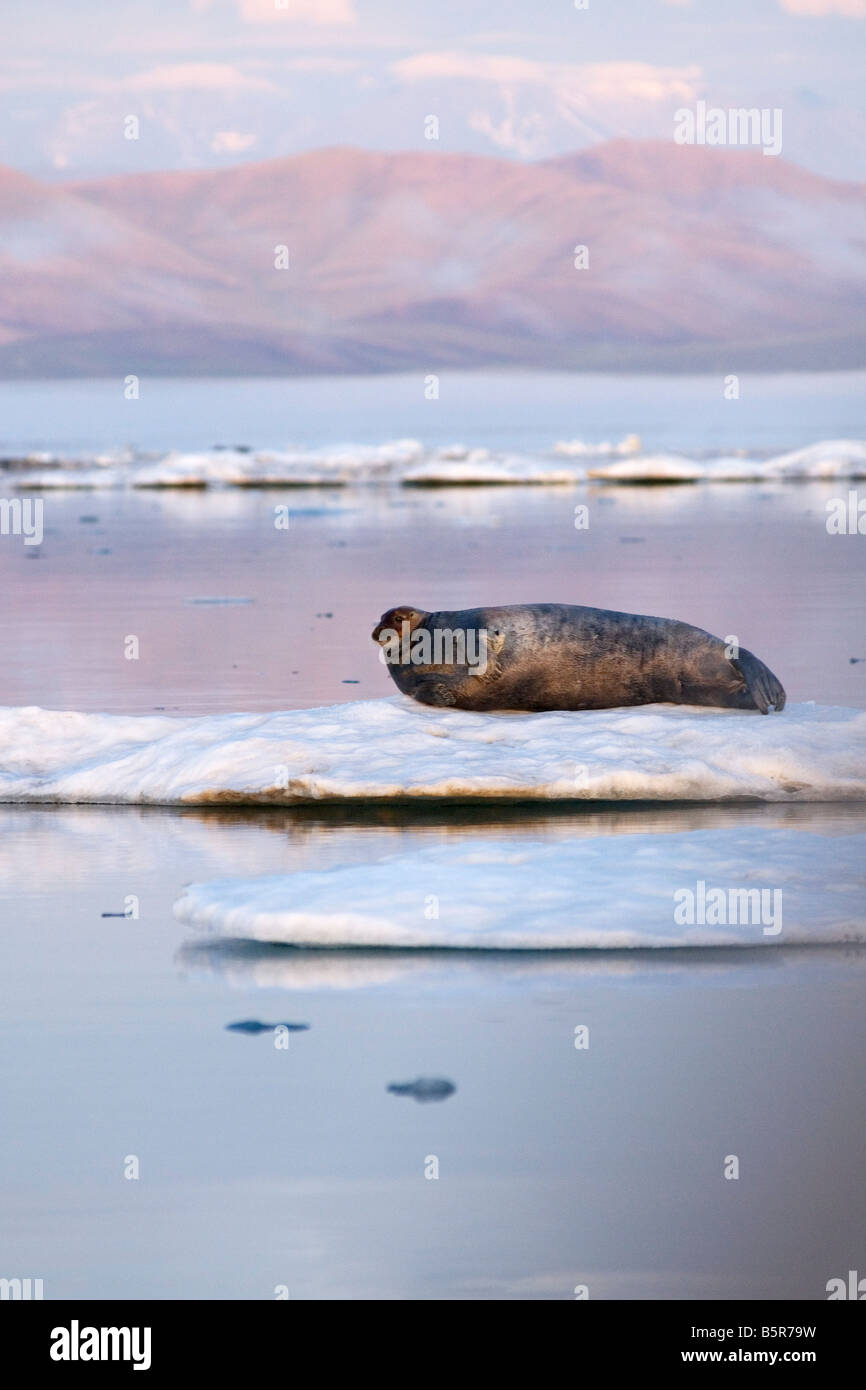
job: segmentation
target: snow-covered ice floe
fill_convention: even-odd
[[[403,486],[426,487],[530,484],[550,486],[571,485],[586,481],[586,467],[559,460],[525,455],[494,453],[484,449],[465,450],[461,457],[449,450],[428,456],[403,471],[399,480]]]
[[[743,482],[866,478],[866,440],[825,441],[771,458],[749,457],[745,451],[725,457],[643,452],[639,437],[632,435],[617,444],[577,440],[556,442],[548,452],[514,453],[456,445],[429,450],[417,439],[403,439],[372,446],[352,444],[315,449],[260,450],[243,448],[216,448],[195,452],[171,452],[160,458],[145,458],[124,450],[88,458],[41,454],[22,459],[0,459],[0,482],[17,489],[299,487],[313,486],[396,485],[417,487],[491,485],[575,485],[591,481],[609,484]]]
[[[251,879],[229,879],[189,885],[173,910],[185,924],[238,938],[308,947],[366,947],[512,950],[607,949],[818,944],[866,942],[863,898],[866,839],[862,834],[834,836],[753,827],[731,831],[699,831],[671,836],[642,835],[573,841],[466,839],[452,845],[407,851],[372,864]]]
[[[281,804],[354,800],[713,801],[748,799],[776,802],[866,799],[866,711],[801,704],[774,715],[662,705],[596,711],[490,714],[434,708],[396,697],[279,713],[127,716],[50,711],[33,707],[0,709],[0,802],[187,804]]]
[[[18,488],[124,488],[143,489],[228,487],[345,485],[389,481],[424,456],[423,446],[416,440],[404,439],[373,446],[350,444],[317,450],[289,449],[282,451],[239,448],[216,448],[194,452],[172,451],[157,459],[107,456],[100,459],[73,459],[41,455],[4,464],[0,477]]]
[[[843,479],[866,478],[866,441],[838,440],[821,442],[799,450],[766,459],[757,459],[739,455],[696,459],[681,455],[641,455],[618,459],[614,462],[589,464],[586,471],[589,478],[610,482],[714,482]]]

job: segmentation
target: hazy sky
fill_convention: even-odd
[[[557,154],[613,136],[671,138],[674,110],[704,98],[710,105],[782,108],[783,156],[832,176],[863,179],[866,144],[866,0],[641,0],[588,0],[589,9],[577,10],[574,0],[244,0],[29,0],[0,12],[0,163],[55,177],[148,169],[208,167],[293,153],[323,145],[351,144],[380,149],[430,149],[424,134],[426,116],[439,117],[437,148],[532,159]],[[124,117],[139,117],[139,139],[124,138]]]

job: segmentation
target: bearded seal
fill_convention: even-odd
[[[573,605],[535,604],[432,612],[401,605],[385,613],[371,634],[398,689],[421,703],[477,711],[506,710],[533,711],[595,709],[656,703],[668,703],[778,712],[784,708],[786,692],[771,670],[748,650],[681,621]]]

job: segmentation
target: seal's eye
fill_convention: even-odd
[[[381,621],[386,622],[390,625],[399,627],[402,623],[408,623],[412,628],[421,621],[424,615],[422,611],[416,610],[408,606],[397,606],[384,615]]]

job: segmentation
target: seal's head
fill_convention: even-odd
[[[385,648],[393,641],[395,637],[400,638],[411,633],[422,621],[426,615],[425,610],[419,610],[407,605],[400,605],[384,613],[372,633],[372,639]],[[403,624],[408,624],[408,628],[404,628]]]

